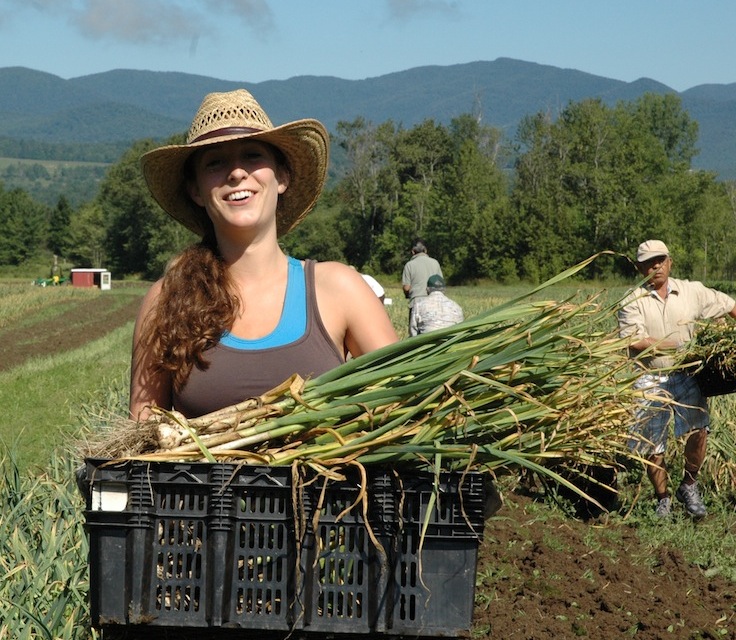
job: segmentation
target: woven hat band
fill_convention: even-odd
[[[192,140],[190,144],[195,143],[209,139],[233,135],[245,135],[263,132],[263,130],[261,129],[246,127],[225,127],[208,132],[201,135]]]

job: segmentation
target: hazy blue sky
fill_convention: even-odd
[[[0,0],[0,67],[22,66],[68,78],[121,68],[185,72],[233,81],[254,82],[308,75],[361,79],[426,65],[449,65],[505,57],[578,70],[627,82],[647,76],[680,91],[699,84],[736,82],[736,0],[451,0]]]

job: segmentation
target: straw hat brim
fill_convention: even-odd
[[[141,165],[144,178],[153,197],[170,216],[199,236],[203,236],[207,227],[207,215],[204,209],[195,204],[188,195],[184,168],[189,157],[197,150],[211,145],[238,139],[253,139],[272,144],[282,152],[287,160],[290,177],[288,187],[282,195],[277,214],[277,234],[282,236],[299,224],[314,206],[325,184],[329,157],[329,136],[322,123],[313,119],[303,119],[259,132],[211,137],[201,141],[182,145],[167,145],[145,153],[141,158]]]

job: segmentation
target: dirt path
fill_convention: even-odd
[[[88,300],[83,300],[70,309],[51,318],[38,321],[30,325],[24,324],[20,327],[10,326],[0,331],[0,372],[9,370],[36,356],[46,356],[74,349],[99,338],[135,319],[142,297],[139,293],[110,295],[104,295]]]

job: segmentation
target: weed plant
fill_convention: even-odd
[[[0,328],[31,321],[35,321],[58,315],[69,307],[72,300],[87,299],[100,295],[99,289],[82,289],[69,286],[47,287],[34,286],[29,283],[11,283],[7,281],[0,283]]]

